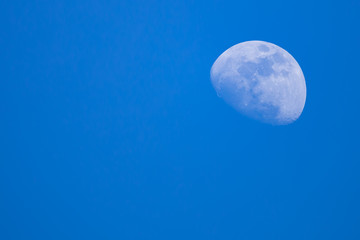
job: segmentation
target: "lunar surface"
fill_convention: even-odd
[[[211,68],[211,81],[219,97],[223,98],[230,105],[245,116],[267,123],[275,125],[285,125],[293,122],[298,119],[302,112],[305,104],[306,96],[306,87],[304,75],[299,65],[293,57],[285,50],[271,43],[260,41],[248,41],[233,46],[220,55]]]

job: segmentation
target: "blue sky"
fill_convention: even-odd
[[[0,3],[1,122],[0,173],[0,239],[282,239],[360,239],[360,185],[359,106],[360,4],[357,0],[327,1],[100,1],[4,1]],[[222,52],[234,44],[250,40],[262,40],[277,44],[291,53],[301,66],[307,83],[307,100],[303,114],[294,124],[278,127],[267,125],[245,118],[217,97],[209,78],[210,67]]]

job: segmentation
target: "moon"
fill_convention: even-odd
[[[284,125],[289,124],[297,120],[303,111],[306,99],[306,85],[303,73],[298,63],[287,51],[276,45],[268,42],[260,41],[248,41],[240,43],[229,48],[218,57],[211,68],[210,76],[212,84],[219,97],[223,98],[226,102],[242,114],[248,117],[264,123],[275,125]]]

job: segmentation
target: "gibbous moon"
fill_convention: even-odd
[[[211,69],[211,82],[219,97],[223,98],[228,104],[244,115],[253,119],[266,123],[277,125],[284,125],[289,124],[298,119],[302,112],[305,104],[306,96],[306,87],[304,75],[299,65],[293,57],[285,50],[274,44],[262,41],[249,41],[235,45],[228,49],[217,58]]]

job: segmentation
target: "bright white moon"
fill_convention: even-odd
[[[305,105],[306,95],[306,89],[305,78],[299,65],[293,57],[285,50],[271,43],[260,41],[248,41],[236,45],[230,48],[220,55],[211,68],[211,81],[218,95],[238,111],[244,115],[257,120],[275,125],[284,125],[294,122],[301,114]]]

